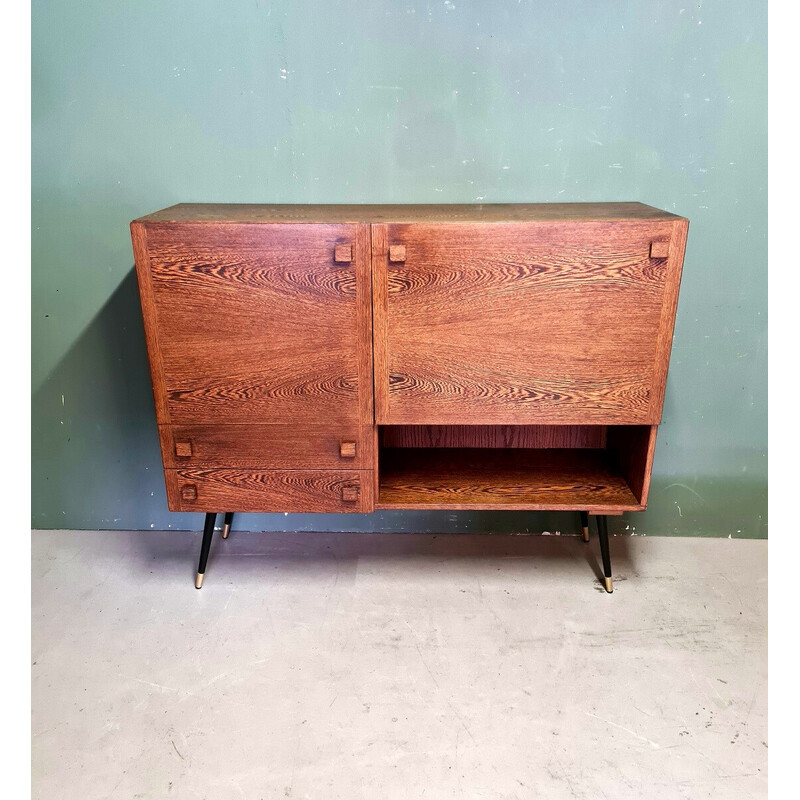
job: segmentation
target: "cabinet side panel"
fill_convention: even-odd
[[[379,493],[380,469],[380,453],[381,449],[380,444],[380,429],[377,425],[373,425],[372,429],[373,465],[373,497],[377,500]]]
[[[179,492],[179,488],[176,471],[177,470],[164,468],[164,473],[166,488],[168,511],[175,512],[181,511],[181,500]]]
[[[657,424],[661,421],[677,308],[688,230],[689,220],[679,219],[674,225],[669,247],[668,271],[662,308],[653,377],[653,390],[651,398],[651,420]]]
[[[157,317],[152,284],[152,280],[145,225],[134,221],[131,225],[131,233],[143,319],[157,419],[159,424],[165,424],[170,422],[164,376],[162,356],[159,343]]]
[[[631,490],[644,508],[647,504],[657,432],[657,426],[609,426],[608,431],[608,448],[615,458]]]

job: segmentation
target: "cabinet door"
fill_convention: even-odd
[[[372,226],[373,258],[376,420],[382,424],[656,424],[660,418],[686,232],[686,220],[552,222],[472,224],[397,224]]]
[[[342,427],[351,437],[353,425],[372,423],[371,326],[368,226],[304,224],[148,223],[134,232],[159,420],[160,424],[292,424],[322,423],[332,429]]]

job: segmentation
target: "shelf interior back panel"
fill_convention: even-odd
[[[616,513],[641,509],[641,505],[607,451],[603,449],[531,449],[427,448],[382,448],[380,456],[378,509],[435,509],[584,510],[599,513]]]

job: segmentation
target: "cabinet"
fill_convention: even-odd
[[[269,206],[181,204],[136,220],[131,226],[170,510],[207,512],[205,555],[217,512],[226,512],[225,537],[234,511],[370,512],[376,508],[425,509],[556,509],[582,512],[585,533],[590,513],[597,515],[602,547],[606,515],[644,509],[663,402],[688,220],[638,203],[432,206]]]

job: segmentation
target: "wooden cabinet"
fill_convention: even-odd
[[[644,509],[662,409],[688,220],[638,203],[586,204],[447,206],[287,206],[177,205],[131,223],[170,510],[369,512],[376,508],[559,509],[604,515]]]

